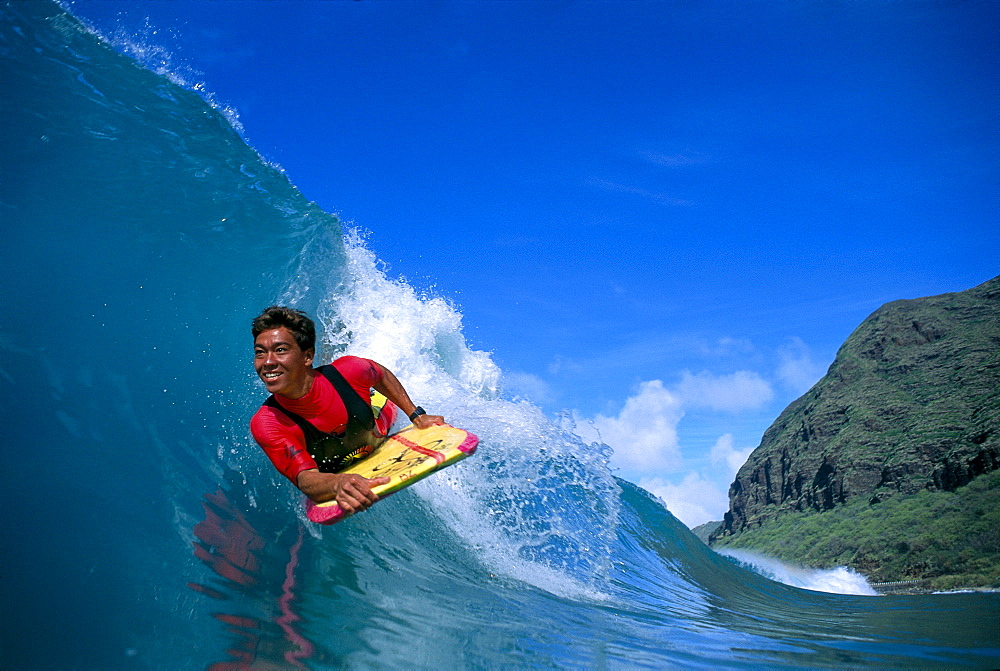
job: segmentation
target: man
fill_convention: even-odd
[[[251,433],[277,469],[316,503],[335,500],[347,514],[366,509],[379,499],[370,488],[388,482],[387,478],[367,479],[358,475],[337,473],[351,461],[369,453],[384,440],[399,410],[403,411],[418,429],[444,423],[443,417],[426,413],[411,401],[406,391],[392,372],[372,360],[351,356],[340,357],[328,366],[312,367],[315,350],[315,325],[305,313],[285,307],[270,306],[253,321],[255,370],[272,396],[264,403],[251,420]],[[370,391],[372,387],[390,400],[376,418],[373,414]]]

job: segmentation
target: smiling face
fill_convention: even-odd
[[[312,349],[303,351],[296,342],[291,332],[285,326],[261,332],[255,339],[254,352],[254,365],[257,373],[270,393],[277,394],[294,399],[300,398],[310,391],[313,376],[312,367],[314,353]]]

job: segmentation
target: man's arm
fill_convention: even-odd
[[[371,487],[388,483],[390,478],[384,477],[368,479],[356,474],[323,473],[316,469],[309,469],[299,473],[296,480],[296,485],[304,494],[317,503],[335,500],[347,515],[370,507],[379,497],[372,492]]]
[[[384,395],[400,409],[407,417],[413,413],[416,407],[409,397],[405,389],[393,373],[382,365],[376,363],[382,373],[382,381],[374,386],[374,389]],[[423,414],[412,420],[416,428],[427,428],[434,425],[440,425],[445,423],[443,416]]]

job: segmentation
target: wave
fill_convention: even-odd
[[[995,666],[1000,657],[998,595],[868,596],[814,592],[830,575],[767,569],[804,590],[765,577],[709,550],[647,492],[613,476],[607,446],[584,442],[528,402],[506,396],[503,373],[487,354],[468,347],[457,307],[386,276],[360,236],[314,205],[242,140],[227,118],[197,94],[140,65],[93,34],[55,3],[0,4],[2,174],[0,178],[4,311],[0,315],[5,443],[0,501],[10,533],[1,547],[3,603],[12,604],[0,654],[2,668],[405,668],[541,666],[570,667]],[[322,323],[321,357],[348,353],[374,357],[396,372],[420,401],[481,437],[477,454],[338,526],[322,529],[304,522],[300,495],[276,473],[247,434],[247,419],[263,398],[250,365],[249,320],[273,301],[305,308]]]
[[[729,557],[738,563],[766,577],[788,585],[821,592],[874,596],[878,595],[865,577],[850,569],[842,566],[831,569],[814,569],[789,564],[761,553],[736,549],[724,548],[717,551],[723,556]]]

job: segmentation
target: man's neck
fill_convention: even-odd
[[[316,369],[310,368],[307,375],[304,380],[302,389],[295,390],[294,395],[290,394],[277,394],[283,397],[292,400],[298,400],[306,396],[310,392],[314,382],[315,377],[317,373]]]

